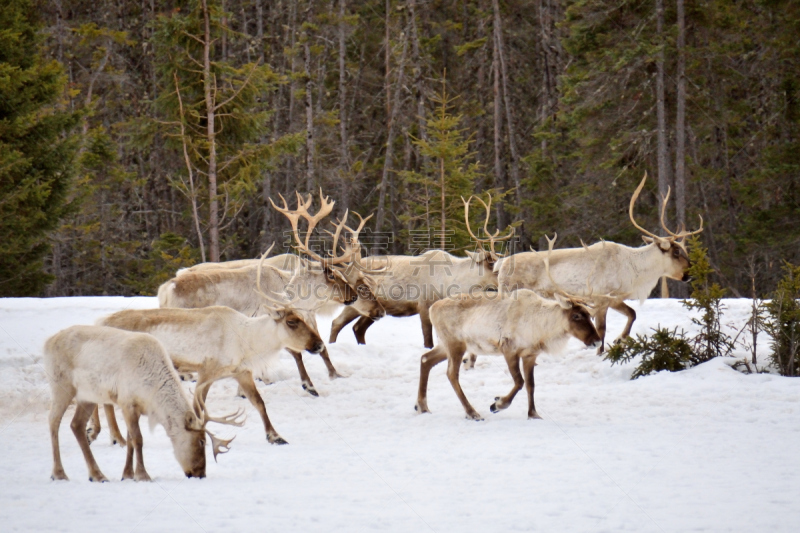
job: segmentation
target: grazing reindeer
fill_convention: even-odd
[[[483,228],[488,238],[484,239],[477,238],[469,227],[469,206],[473,197],[466,201],[462,200],[465,206],[465,218],[470,235],[482,248],[475,252],[466,252],[468,257],[460,258],[441,250],[430,250],[418,256],[376,256],[363,259],[363,263],[367,268],[383,270],[386,274],[374,276],[376,287],[374,292],[388,315],[399,317],[420,315],[425,348],[433,348],[433,335],[429,312],[430,307],[438,300],[461,293],[480,291],[497,286],[497,279],[492,267],[502,255],[495,251],[495,243],[511,239],[514,235],[514,227],[507,235],[500,237],[497,229],[493,235],[488,230],[488,223],[491,212],[491,196],[488,205],[477,198],[486,210],[486,219]],[[359,318],[353,328],[358,344],[365,344],[365,333],[375,320],[359,312],[357,308],[345,308],[333,322],[329,342],[334,344],[341,329],[354,320]],[[486,250],[482,246],[486,243],[490,243],[490,249]]]
[[[669,192],[663,200],[661,208],[661,224],[670,236],[661,238],[638,225],[633,216],[634,205],[647,179],[646,174],[632,196],[629,206],[629,217],[634,226],[642,232],[646,246],[635,248],[605,241],[581,248],[553,250],[549,256],[551,276],[546,276],[543,255],[536,252],[519,253],[504,259],[495,265],[501,289],[528,288],[546,296],[554,294],[557,285],[592,302],[595,298],[587,291],[589,286],[606,295],[597,301],[596,322],[597,330],[604,342],[608,307],[627,316],[627,325],[617,341],[629,335],[637,313],[623,302],[627,299],[634,298],[644,302],[661,277],[666,276],[673,279],[688,281],[687,269],[691,266],[685,246],[685,238],[703,231],[702,217],[700,217],[700,228],[694,232],[682,231],[674,233],[665,226],[664,219]],[[605,345],[601,342],[598,353],[603,351]]]
[[[107,481],[94,459],[85,430],[87,420],[97,404],[115,404],[121,407],[128,428],[127,455],[122,479],[151,480],[144,467],[139,416],[145,415],[164,427],[172,443],[176,457],[187,477],[205,477],[205,432],[211,437],[214,455],[226,452],[231,441],[218,439],[205,429],[207,422],[212,421],[234,425],[242,425],[234,420],[238,415],[211,419],[204,410],[193,409],[163,346],[153,336],[99,326],[73,326],[50,337],[45,343],[44,364],[51,385],[52,399],[49,421],[54,463],[52,480],[68,480],[61,461],[58,431],[64,414],[72,400],[76,399],[77,405],[71,428],[83,453],[89,472],[90,481]],[[134,450],[136,454],[135,473],[133,467]]]
[[[257,390],[253,376],[262,373],[278,359],[279,353],[284,348],[296,351],[306,350],[317,354],[325,347],[314,326],[309,325],[308,315],[262,292],[259,277],[255,285],[263,298],[273,302],[272,306],[262,304],[262,316],[250,318],[228,307],[217,306],[194,309],[174,309],[170,308],[121,311],[99,320],[99,324],[126,330],[145,332],[154,336],[164,344],[176,368],[181,372],[194,372],[198,374],[195,396],[200,402],[204,402],[211,385],[217,380],[230,377],[236,380],[245,396],[258,410],[263,422],[268,441],[273,444],[287,444],[270,423],[263,400]]]
[[[589,346],[600,342],[600,338],[590,319],[590,311],[582,301],[556,293],[555,300],[546,300],[529,290],[521,289],[514,292],[463,295],[438,301],[431,308],[431,319],[436,330],[439,344],[421,357],[418,398],[415,409],[421,413],[430,412],[427,405],[427,384],[431,368],[444,360],[448,360],[447,376],[469,419],[482,420],[480,415],[470,404],[459,384],[459,371],[462,359],[466,351],[476,354],[494,355],[503,354],[515,385],[507,396],[497,398],[490,408],[493,413],[507,408],[524,384],[528,395],[528,418],[540,418],[536,411],[534,401],[534,368],[537,356],[542,352],[554,353],[562,349],[571,335]],[[520,374],[520,360],[524,369]]]

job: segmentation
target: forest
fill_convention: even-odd
[[[474,194],[493,199],[491,227],[515,226],[516,236],[508,251],[548,248],[544,235],[558,233],[560,247],[606,240],[637,246],[641,235],[628,219],[629,198],[646,171],[650,177],[637,205],[637,222],[659,232],[661,198],[671,192],[665,219],[667,227],[695,229],[703,218],[702,240],[718,283],[733,296],[768,295],[776,287],[786,263],[800,265],[800,3],[790,0],[307,0],[4,0],[0,11],[0,296],[150,295],[180,267],[200,262],[256,257],[273,243],[284,243],[288,224],[269,202],[284,196],[293,207],[296,192],[331,195],[339,217],[347,210],[368,216],[376,253],[408,254],[443,245],[456,253],[469,247],[461,198]],[[675,284],[671,295],[686,296],[685,287]]]

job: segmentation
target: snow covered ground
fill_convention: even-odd
[[[293,361],[287,354],[273,374],[273,385],[258,384],[274,425],[290,445],[269,446],[257,413],[246,400],[235,397],[233,381],[214,385],[207,404],[214,414],[246,407],[249,416],[244,428],[220,427],[221,437],[237,434],[230,453],[209,464],[206,480],[184,479],[163,429],[150,430],[143,424],[146,464],[154,483],[120,482],[125,450],[110,445],[106,428],[92,448],[110,483],[89,483],[84,461],[69,427],[70,409],[61,426],[62,457],[70,482],[50,482],[52,462],[47,425],[49,390],[40,362],[45,338],[71,324],[87,324],[118,309],[156,307],[155,298],[0,299],[0,528],[4,531],[388,531],[483,532],[530,531],[569,532],[800,531],[800,381],[771,374],[745,375],[731,369],[732,359],[715,360],[684,372],[664,373],[629,381],[633,365],[612,367],[573,339],[563,355],[540,357],[536,372],[536,406],[544,420],[527,421],[524,391],[507,411],[492,415],[488,408],[494,397],[507,392],[513,383],[501,358],[481,357],[475,370],[461,374],[464,391],[486,421],[468,421],[439,364],[430,375],[429,416],[414,412],[422,338],[418,318],[382,320],[367,332],[368,346],[357,346],[349,327],[330,348],[331,358],[345,378],[330,381],[319,357],[305,354],[306,366],[322,397],[314,398],[302,391]],[[639,318],[633,332],[645,333],[658,324],[692,329],[688,313],[675,301],[652,300],[636,308]],[[748,315],[748,301],[728,300],[724,322],[740,328]],[[609,313],[609,335],[612,339],[623,328],[622,316]],[[321,320],[325,339],[331,320]]]

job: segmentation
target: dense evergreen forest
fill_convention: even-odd
[[[637,221],[655,232],[659,227],[659,194],[672,193],[666,219],[668,226],[696,228],[702,214],[705,230],[701,236],[720,283],[736,295],[751,295],[752,279],[761,295],[774,289],[785,261],[800,264],[800,2],[787,0],[3,0],[0,17],[0,295],[150,294],[181,265],[254,256],[282,238],[288,224],[267,200],[321,189],[335,200],[338,216],[348,208],[367,216],[372,232],[393,234],[382,242],[384,252],[401,253],[437,246],[443,218],[451,248],[467,246],[460,195],[493,195],[492,226],[517,225],[516,249],[542,248],[544,233],[559,232],[559,247],[604,239],[636,246],[642,240],[628,218],[628,200],[646,170],[651,177],[637,207]]]

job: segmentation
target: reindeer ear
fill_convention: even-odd
[[[188,429],[194,429],[192,430],[202,429],[201,425],[197,416],[194,412],[190,411],[185,411],[185,428]]]
[[[669,251],[671,248],[671,243],[669,239],[664,238],[660,238],[656,237],[655,240],[659,247],[662,251]]]
[[[562,308],[566,309],[570,309],[572,308],[572,304],[567,298],[562,295],[558,293],[554,294],[555,299]]]
[[[285,311],[282,309],[277,309],[268,305],[262,305],[262,310],[274,320],[278,321],[285,317]]]

